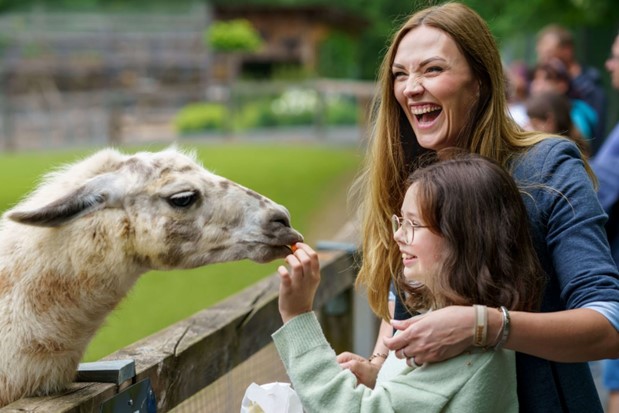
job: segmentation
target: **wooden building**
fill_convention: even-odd
[[[223,6],[213,6],[212,15],[214,20],[246,19],[256,28],[264,41],[264,47],[258,52],[238,55],[239,71],[259,77],[269,77],[277,66],[298,67],[311,74],[316,72],[320,44],[333,32],[342,32],[356,38],[368,24],[367,20],[340,9],[321,6]],[[227,77],[226,71],[230,68],[215,57],[213,73],[216,78]]]

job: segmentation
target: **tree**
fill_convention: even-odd
[[[214,52],[253,52],[259,50],[263,43],[259,34],[248,20],[241,19],[214,22],[205,32],[204,37],[205,42]]]

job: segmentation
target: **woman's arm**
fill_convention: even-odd
[[[597,311],[585,308],[549,313],[532,313],[516,311],[510,312],[511,330],[504,347],[516,351],[559,362],[580,362],[608,358],[619,358],[619,333],[609,321]],[[417,363],[438,362],[455,356],[463,352],[473,344],[474,311],[472,307],[452,306],[406,320],[392,322],[393,326],[402,331],[399,335],[385,340],[385,344],[399,356],[401,352],[395,351],[403,348],[408,356],[414,355]],[[488,334],[490,346],[496,343],[502,324],[502,315],[498,310],[488,309]]]
[[[511,333],[505,345],[507,348],[550,360],[562,362],[584,362],[598,359],[619,357],[619,333],[607,319],[597,311],[585,308],[557,312],[545,313],[510,312],[511,322]],[[492,322],[494,331],[500,330],[501,318],[499,311],[491,311],[493,318]]]
[[[535,248],[549,278],[542,306],[544,313],[511,312],[511,333],[505,347],[521,352],[555,361],[574,362],[619,357],[619,285],[617,268],[611,256],[604,228],[606,217],[600,205],[575,145],[564,139],[550,139],[537,144],[514,168],[513,175],[527,190],[524,200],[528,210]],[[445,360],[466,350],[473,342],[474,311],[472,307],[448,307],[412,319],[393,323],[394,327],[405,332],[385,342],[391,350],[405,349],[407,355],[414,356],[417,363]],[[490,311],[488,338],[496,341],[502,320],[499,311]]]

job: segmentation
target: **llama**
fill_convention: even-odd
[[[291,228],[288,211],[268,198],[212,173],[200,166],[193,155],[169,148],[160,152],[125,155],[113,149],[104,149],[83,160],[49,174],[32,194],[4,214],[0,222],[0,407],[25,396],[50,394],[62,390],[74,379],[78,365],[88,344],[111,310],[120,302],[141,274],[153,269],[193,268],[211,263],[247,259],[261,263],[284,257],[290,250],[288,246],[302,240],[301,234]]]

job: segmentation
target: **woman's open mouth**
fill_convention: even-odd
[[[411,113],[415,116],[417,122],[420,127],[428,127],[432,125],[442,111],[442,107],[435,105],[431,105],[427,104],[429,105],[415,106],[410,108]]]

